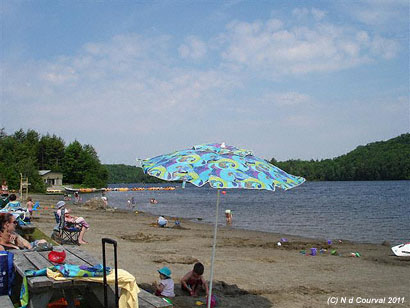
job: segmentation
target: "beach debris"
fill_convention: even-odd
[[[283,242],[288,242],[288,239],[286,238],[281,238],[280,241]]]
[[[331,249],[331,255],[337,255],[337,250],[333,249],[332,251]]]
[[[281,242],[277,242],[277,246],[280,246],[278,247],[282,246]]]
[[[196,306],[200,306],[205,304],[204,303],[200,301],[196,301],[195,304]]]
[[[351,252],[350,256],[353,257],[361,257],[360,253],[358,252]]]
[[[320,254],[324,254],[327,250],[322,248],[321,250],[320,248]]]
[[[223,189],[222,194],[225,195],[226,193],[225,189],[224,191]]]
[[[306,254],[306,251],[305,250],[301,250],[300,253],[304,255]]]
[[[332,244],[332,241],[331,240],[327,240],[327,244],[330,245]]]

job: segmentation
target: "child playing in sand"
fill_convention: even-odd
[[[174,288],[174,282],[171,277],[171,271],[168,267],[164,267],[159,270],[158,270],[160,278],[160,279],[159,283],[155,282],[154,281],[153,285],[155,289],[155,295],[159,296],[170,297],[175,297]]]
[[[161,216],[158,217],[157,221],[157,225],[160,227],[165,227],[168,222],[166,218],[165,217],[161,215]]]
[[[198,262],[194,266],[193,270],[188,272],[181,280],[181,286],[182,290],[188,291],[191,296],[197,296],[200,290],[200,289],[204,289],[206,293],[207,297],[208,295],[208,287],[204,278],[203,277],[204,268],[203,264]]]

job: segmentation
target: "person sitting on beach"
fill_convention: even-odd
[[[170,297],[175,297],[174,288],[174,282],[172,278],[171,277],[171,271],[168,267],[164,267],[159,270],[158,269],[160,279],[159,283],[155,282],[154,281],[153,286],[155,289],[155,295],[159,296]]]
[[[80,244],[87,244],[89,243],[84,240],[84,235],[87,230],[88,230],[90,226],[85,220],[83,217],[79,217],[73,216],[69,213],[72,211],[64,206],[66,205],[64,201],[58,201],[56,205],[58,209],[56,214],[60,217],[63,210],[65,210],[64,214],[65,218],[65,222],[71,223],[73,224],[77,224],[81,226],[80,235],[79,233],[78,242]]]
[[[17,198],[15,194],[10,194],[9,197],[9,203],[3,208],[6,210],[10,211],[14,211],[21,208],[21,205],[19,201],[17,201]]]
[[[29,242],[18,234],[16,232],[16,228],[17,222],[15,216],[11,213],[0,213],[0,251],[14,249],[30,249],[34,248],[40,244],[44,244],[48,242],[44,239],[33,241],[35,242]]]
[[[208,295],[208,287],[206,282],[203,276],[204,271],[204,267],[202,263],[198,262],[194,266],[193,270],[188,272],[181,280],[181,286],[182,290],[188,291],[191,296],[198,296],[198,294],[201,289],[205,290],[207,297]]]
[[[158,217],[157,222],[158,226],[161,227],[165,227],[168,222],[166,218],[165,219],[162,215]]]

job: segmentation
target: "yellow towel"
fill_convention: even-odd
[[[138,308],[138,293],[140,292],[139,288],[136,283],[135,277],[126,271],[119,268],[118,273],[118,285],[121,291],[119,302],[119,308]],[[103,283],[103,277],[65,277],[58,271],[54,272],[47,268],[47,276],[56,280],[77,280],[95,282]],[[115,270],[112,270],[110,274],[107,277],[107,283],[111,284],[115,284]]]

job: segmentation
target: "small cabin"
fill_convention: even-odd
[[[58,172],[54,172],[50,170],[39,170],[39,174],[42,178],[46,186],[61,186],[63,182],[63,173]]]

